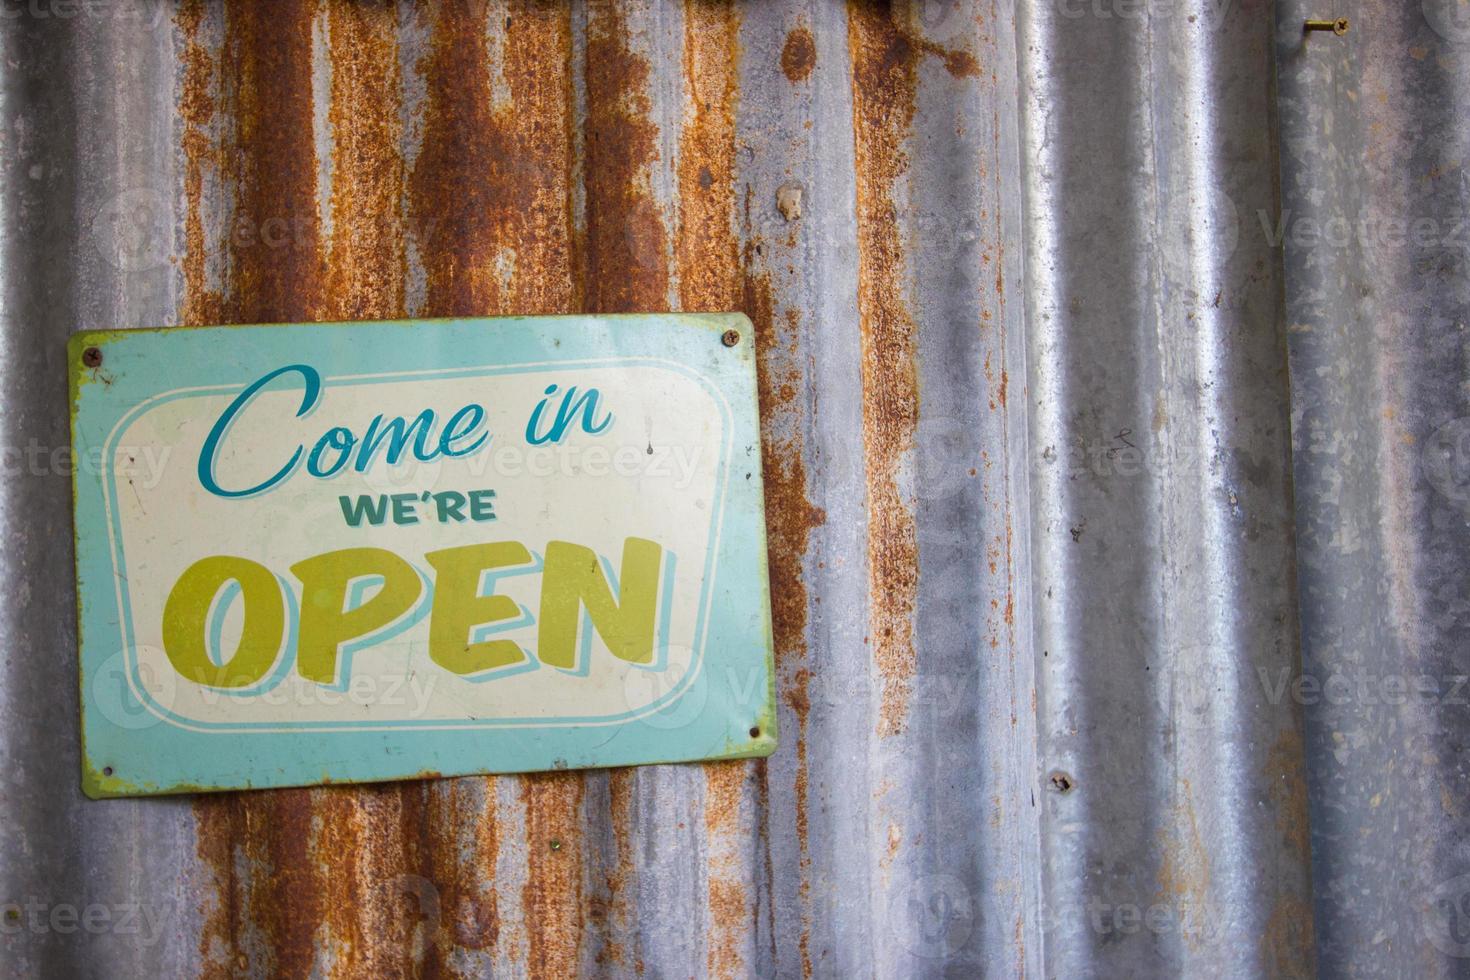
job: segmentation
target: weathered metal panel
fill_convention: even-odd
[[[1029,12],[1025,28],[1028,317],[1031,370],[1032,536],[1039,751],[1043,766],[1073,788],[1045,794],[1042,819],[1044,898],[1054,906],[1045,959],[1049,973],[1298,976],[1311,971],[1310,885],[1299,711],[1291,700],[1270,703],[1256,672],[1294,669],[1297,656],[1285,353],[1278,257],[1264,239],[1235,234],[1229,207],[1274,209],[1269,6],[1253,2],[1228,10],[1163,7],[1157,17],[1073,15],[1077,7],[1047,4]],[[1131,932],[1123,907],[1156,917]]]
[[[1466,262],[1468,257],[1465,104],[1470,74],[1470,25],[1463,4],[1426,0],[1421,3],[1357,2],[1335,8],[1352,23],[1347,36],[1302,38],[1291,25],[1307,11],[1300,2],[1282,3],[1277,38],[1282,114],[1283,215],[1280,223],[1251,214],[1249,234],[1283,237],[1287,260],[1296,482],[1305,686],[1321,967],[1337,976],[1463,976],[1470,951],[1470,819],[1466,809],[1467,664],[1467,505]]]
[[[1257,214],[1297,214],[1437,217],[1462,206],[1457,122],[1465,50],[1449,3],[1135,2],[690,3],[64,4],[38,0],[0,21],[0,424],[5,428],[4,561],[0,900],[22,903],[0,938],[20,975],[1103,975],[1298,976],[1314,972],[1313,906],[1324,974],[1451,974],[1461,925],[1464,719],[1452,707],[1306,706],[1274,685],[1305,670],[1451,674],[1460,663],[1461,481],[1422,453],[1458,432],[1463,269],[1452,246],[1299,248],[1263,233]],[[76,786],[75,647],[66,458],[65,338],[71,331],[171,323],[740,308],[757,324],[782,747],[764,762],[88,804]],[[61,931],[51,913],[139,904],[163,919],[160,931]],[[1350,34],[1299,39],[1304,16],[1349,15]],[[1308,869],[1309,788],[1317,887]]]

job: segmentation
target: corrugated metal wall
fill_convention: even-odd
[[[1305,675],[1323,682],[1308,711],[1308,750],[1322,972],[1350,976],[1437,976],[1470,971],[1470,759],[1470,442],[1470,337],[1470,182],[1465,108],[1470,95],[1470,8],[1455,0],[1338,4],[1354,24],[1351,44],[1302,44],[1285,29],[1306,7],[1297,0],[1284,5],[1278,48],[1282,113],[1283,218],[1271,231],[1285,240],[1292,378],[1297,514]]]
[[[4,452],[0,711],[0,937],[8,971],[23,976],[803,976],[1450,975],[1470,959],[1470,872],[1465,795],[1465,611],[1469,608],[1465,241],[1448,233],[1465,204],[1463,108],[1470,30],[1454,0],[1339,0],[1332,11],[1289,0],[916,0],[907,4],[403,3],[6,0],[0,12],[0,418]],[[64,340],[72,329],[286,319],[743,309],[758,326],[782,747],[766,762],[90,803],[79,796]],[[1303,220],[1437,221],[1409,244],[1299,237]],[[1434,678],[1437,697],[1386,704],[1387,676]],[[1346,698],[1311,696],[1312,685],[1344,674],[1370,679]],[[1345,14],[1348,36],[1301,35],[1304,17]]]

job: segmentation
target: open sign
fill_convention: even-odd
[[[766,755],[774,748],[770,626],[751,329],[740,315],[657,315],[182,329],[78,335],[71,345],[74,451],[99,463],[75,471],[85,789],[97,796]],[[88,682],[105,671],[126,684]]]

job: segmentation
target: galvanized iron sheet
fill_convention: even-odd
[[[1450,974],[1468,952],[1462,708],[1328,705],[1291,684],[1339,669],[1447,677],[1463,666],[1464,560],[1464,245],[1303,247],[1271,232],[1275,214],[1445,218],[1465,206],[1459,110],[1470,37],[1451,2],[1374,0],[1317,12],[1294,0],[1116,0],[710,3],[143,3],[5,0],[0,40],[0,413],[4,452],[0,702],[0,941],[21,976],[761,975],[1303,976],[1323,972],[1366,976]],[[782,745],[770,761],[89,804],[79,794],[64,354],[69,331],[165,324],[669,309],[746,311],[757,323]],[[1349,35],[1300,35],[1303,17],[1350,15]]]
[[[1457,2],[1345,3],[1335,9],[1352,23],[1345,45],[1291,31],[1306,4],[1283,3],[1276,43],[1280,68],[1283,210],[1279,219],[1250,216],[1250,234],[1284,240],[1287,272],[1302,625],[1309,766],[1321,971],[1334,976],[1462,976],[1470,966],[1470,856],[1466,750],[1470,735],[1470,526],[1470,393],[1466,358],[1470,201],[1464,109],[1470,90],[1470,8]]]

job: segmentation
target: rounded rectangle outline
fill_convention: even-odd
[[[213,724],[179,716],[153,701],[134,674],[138,671],[123,553],[113,500],[117,491],[112,465],[113,444],[131,423],[155,405],[180,398],[238,392],[244,385],[212,386],[176,389],[149,397],[123,414],[104,441],[102,487],[120,621],[129,689],[140,705],[170,725],[183,730],[207,734],[479,730],[487,728],[548,728],[593,727],[625,723],[647,716],[682,698],[696,683],[702,671],[725,505],[728,489],[734,430],[729,402],[717,384],[701,372],[677,361],[640,356],[619,358],[548,361],[364,374],[322,379],[324,387],[370,384],[411,378],[482,377],[524,373],[543,368],[582,370],[613,366],[652,367],[689,377],[712,395],[722,417],[721,452],[716,480],[717,493],[708,538],[708,550],[695,631],[697,640],[690,668],[673,688],[642,708],[610,716],[522,719],[447,720],[436,722],[389,720],[374,723],[308,721],[284,725],[276,722]]]

